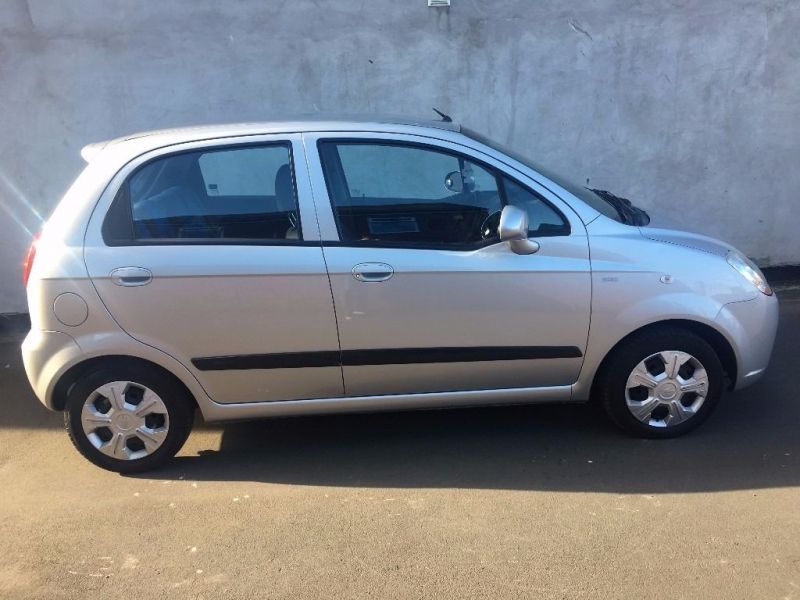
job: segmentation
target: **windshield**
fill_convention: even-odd
[[[589,189],[543,167],[524,156],[499,144],[476,132],[462,127],[462,132],[469,137],[506,155],[540,173],[578,198],[602,214],[619,222],[625,222],[618,209],[610,202]]]

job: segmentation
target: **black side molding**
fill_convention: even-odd
[[[340,363],[340,351],[318,351],[313,352],[278,353],[270,354],[235,355],[213,357],[193,358],[192,362],[196,368],[202,371],[221,370],[241,370],[318,367],[338,367]]]
[[[459,362],[473,362],[564,358],[577,358],[583,355],[575,346],[514,346],[506,347],[488,346],[486,347],[449,347],[346,350],[342,352],[342,365],[347,366],[380,365],[387,364],[444,363]]]
[[[202,371],[324,367],[407,364],[470,362],[570,358],[580,358],[582,354],[579,348],[574,346],[487,346],[485,347],[445,347],[423,348],[368,349],[360,350],[326,351],[241,355],[195,358],[191,360],[196,368]]]

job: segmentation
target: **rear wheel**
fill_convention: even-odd
[[[128,366],[117,365],[91,372],[80,380],[68,394],[65,416],[65,424],[71,440],[81,454],[96,465],[108,470],[123,473],[141,472],[160,466],[175,455],[186,441],[193,422],[193,404],[186,392],[175,380],[154,368],[133,364]]]
[[[724,372],[718,356],[707,342],[692,332],[673,328],[657,328],[632,337],[616,348],[605,365],[598,381],[598,392],[603,405],[612,421],[627,432],[641,437],[660,438],[674,437],[690,431],[707,419],[720,399],[723,390]]]

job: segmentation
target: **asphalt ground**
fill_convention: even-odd
[[[0,597],[7,598],[341,598],[534,598],[800,598],[800,292],[781,293],[781,324],[773,361],[766,378],[751,388],[727,395],[709,422],[687,437],[663,441],[635,440],[613,430],[595,409],[585,406],[537,406],[272,420],[216,427],[199,424],[180,454],[167,469],[131,478],[102,471],[78,456],[63,431],[61,415],[44,410],[30,391],[21,364],[18,332],[0,338]]]

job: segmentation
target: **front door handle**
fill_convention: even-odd
[[[153,276],[151,271],[145,268],[139,267],[122,267],[113,270],[110,275],[111,280],[114,284],[122,286],[141,286],[150,283]]]
[[[353,277],[360,282],[382,282],[391,278],[394,273],[394,269],[390,265],[383,263],[361,263],[354,266],[352,270]]]

